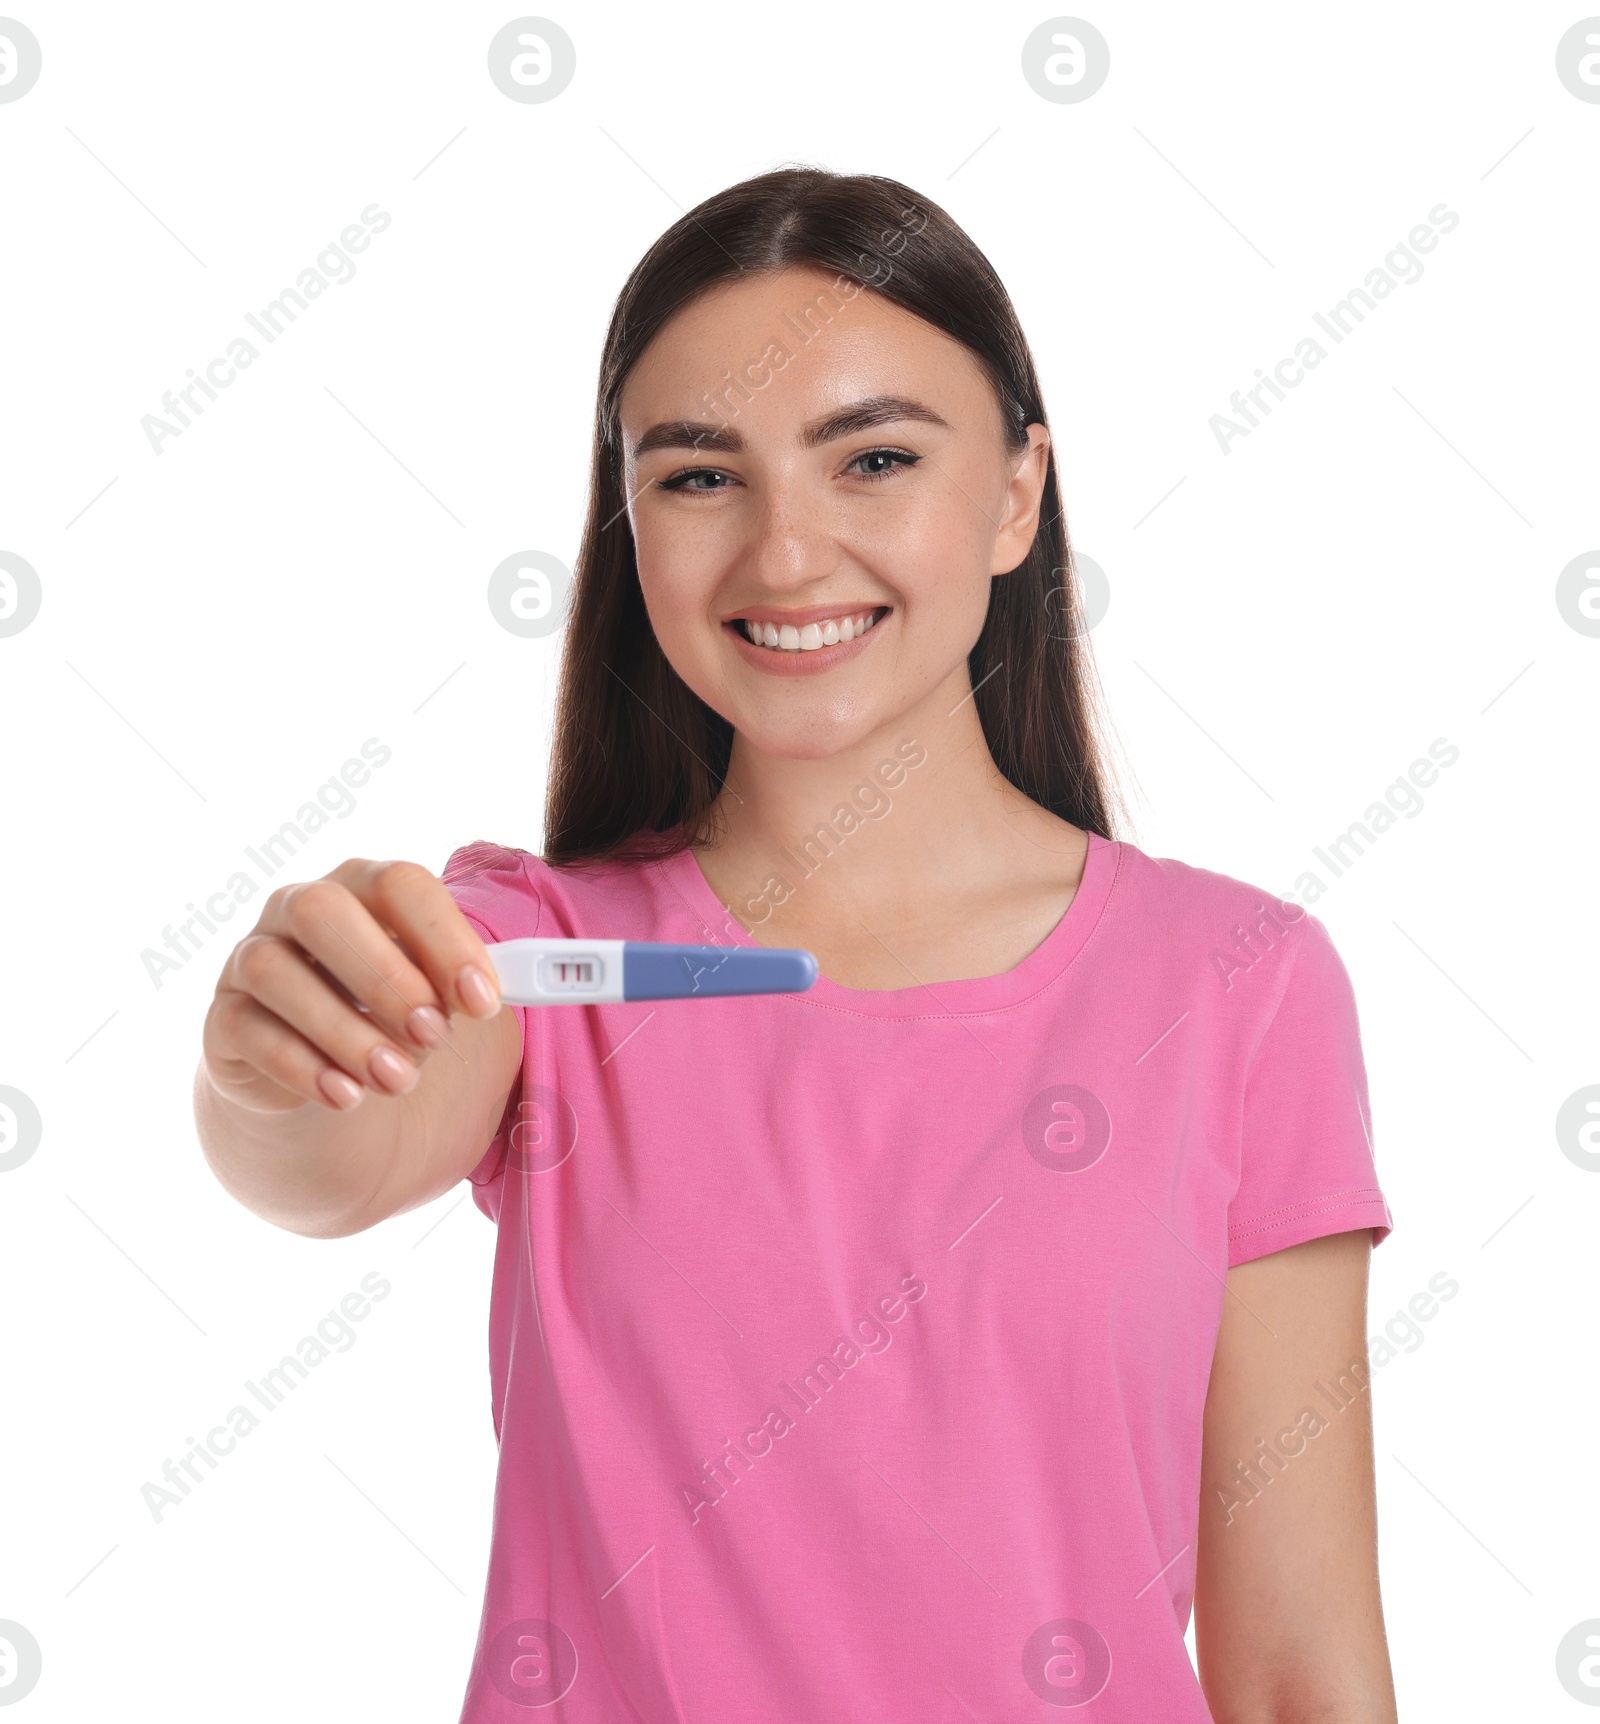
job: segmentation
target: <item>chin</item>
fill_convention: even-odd
[[[743,720],[736,717],[732,722],[747,745],[761,755],[784,760],[803,761],[825,760],[851,751],[889,719],[870,722],[857,721],[848,725],[829,724],[817,725],[778,724],[753,716]]]

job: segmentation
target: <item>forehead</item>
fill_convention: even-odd
[[[982,369],[964,346],[929,323],[860,284],[809,268],[762,273],[706,291],[676,313],[653,339],[628,377],[618,407],[630,441],[647,425],[669,417],[706,419],[709,403],[753,421],[799,421],[846,402],[895,393],[912,396],[969,418],[989,391]]]

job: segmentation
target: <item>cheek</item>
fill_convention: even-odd
[[[720,578],[722,555],[717,542],[721,537],[714,523],[686,518],[686,512],[669,514],[664,511],[634,522],[634,543],[641,590],[657,633],[664,643],[704,615]]]
[[[865,512],[852,524],[851,547],[864,563],[882,573],[926,617],[935,605],[957,627],[965,627],[973,611],[981,614],[989,601],[989,567],[995,531],[974,499],[982,497],[991,476],[941,473],[904,502]]]
[[[889,545],[900,545],[921,564],[934,566],[947,574],[958,574],[984,564],[995,529],[983,516],[996,479],[988,464],[971,458],[963,460],[960,450],[947,450],[934,466],[925,458],[916,473],[916,487],[864,514],[861,528],[879,533]]]

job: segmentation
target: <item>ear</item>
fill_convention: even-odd
[[[1004,493],[991,566],[991,576],[1011,572],[1025,560],[1036,536],[1045,489],[1050,449],[1050,435],[1042,424],[1034,423],[1027,428],[1028,445],[1015,459],[1010,480]]]

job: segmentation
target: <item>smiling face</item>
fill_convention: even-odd
[[[1047,433],[1031,425],[1026,448],[1007,448],[996,391],[967,348],[875,293],[809,269],[789,269],[709,290],[680,311],[653,340],[627,379],[619,406],[630,517],[643,596],[661,649],[687,686],[735,727],[736,747],[779,758],[820,759],[851,750],[936,699],[946,711],[968,691],[966,659],[984,624],[991,580],[1021,563],[1034,537],[1046,472]],[[828,321],[804,320],[820,293]]]

